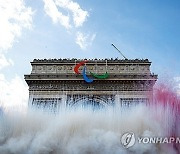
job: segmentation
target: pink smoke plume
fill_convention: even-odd
[[[156,120],[159,120],[162,122],[165,133],[166,136],[177,137],[179,137],[180,135],[180,98],[175,90],[170,86],[160,83],[162,84],[157,85],[154,89],[153,97],[153,101],[149,103],[149,104],[151,108],[155,114],[153,115],[156,115]],[[176,144],[173,144],[174,148],[180,153],[180,145]],[[164,122],[161,121],[162,119]]]

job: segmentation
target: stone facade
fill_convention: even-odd
[[[86,64],[87,70],[87,75],[91,78],[89,71],[98,74],[102,74],[108,72],[110,76],[106,79],[96,79],[91,83],[86,83],[83,79],[82,74],[75,74],[74,68],[82,59],[47,59],[39,60],[35,59],[31,62],[32,68],[31,74],[25,76],[25,80],[29,87],[29,105],[46,106],[53,106],[58,108],[59,104],[61,106],[71,106],[76,105],[81,102],[86,102],[96,103],[104,106],[109,104],[126,105],[132,105],[133,103],[146,102],[152,94],[153,86],[157,79],[157,75],[151,74],[150,69],[151,61],[150,63],[148,59],[142,60],[137,59],[133,60],[105,59],[89,59]],[[82,72],[83,67],[82,65],[79,69],[80,72]]]

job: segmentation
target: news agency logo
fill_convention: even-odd
[[[86,81],[87,83],[91,83],[95,80],[93,79],[88,77],[86,73],[87,69],[85,65],[83,68],[82,74],[84,81]],[[109,75],[107,72],[107,70],[104,74],[100,75],[90,72],[90,73],[94,78],[101,79],[106,79],[110,76]],[[82,66],[88,62],[89,61],[85,60],[80,62],[74,67],[74,71],[76,74],[80,74],[79,69],[80,66]]]
[[[134,145],[136,140],[135,137],[134,133],[132,132],[127,133],[123,134],[121,138],[121,142],[124,147],[124,148],[128,148],[133,146]]]
[[[135,138],[135,134],[132,132],[128,132],[124,134],[121,137],[121,144],[122,144],[124,148],[128,148],[132,147],[135,143],[136,142],[140,144],[180,144],[180,137],[153,137],[147,136],[149,137],[143,136],[145,137],[139,137]]]

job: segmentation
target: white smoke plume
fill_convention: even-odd
[[[141,154],[145,153],[149,154],[153,153],[154,154],[175,153],[174,147],[161,144],[141,144],[135,143],[135,145],[128,149],[125,149],[120,142],[122,134],[126,132],[133,132],[137,136],[165,136],[166,132],[162,125],[165,119],[158,118],[156,114],[146,106],[138,106],[131,109],[121,110],[119,108],[107,109],[96,111],[82,109],[72,110],[67,109],[57,114],[44,113],[35,111],[30,111],[25,114],[11,112],[7,113],[2,113],[0,119],[0,153],[3,154],[64,154],[118,154],[120,153],[125,154],[134,153]],[[161,116],[166,113],[162,110]]]

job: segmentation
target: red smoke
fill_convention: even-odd
[[[165,107],[169,107],[175,112],[176,112],[177,115],[180,115],[180,98],[177,93],[173,89],[168,86],[164,84],[161,84],[157,86],[154,90],[153,100],[153,105],[161,105]]]
[[[171,87],[164,84],[160,84],[154,88],[153,101],[148,105],[155,107],[156,109],[155,113],[156,112],[158,112],[158,108],[161,107],[163,107],[164,111],[167,109],[170,111],[168,116],[172,116],[174,120],[172,123],[169,123],[167,119],[167,123],[169,124],[171,124],[171,126],[168,126],[171,128],[171,132],[170,134],[166,134],[175,137],[180,137],[180,96],[178,96],[177,92],[171,88]],[[177,153],[180,153],[180,144],[178,143],[173,145],[174,147],[177,151]]]

